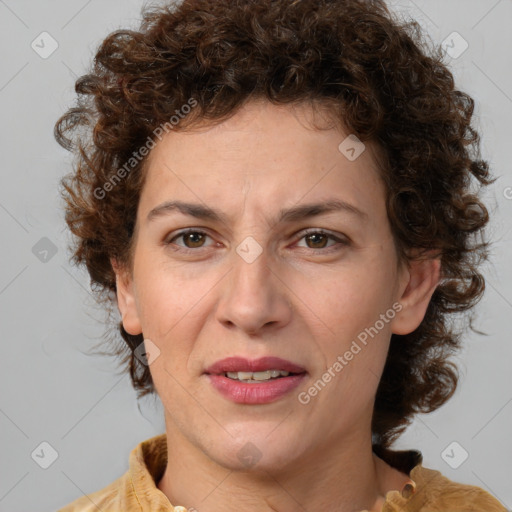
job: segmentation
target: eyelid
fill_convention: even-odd
[[[208,231],[203,228],[199,228],[189,227],[191,228],[186,228],[170,234],[164,239],[164,245],[173,245],[173,240],[178,239],[190,233],[196,233],[204,235],[213,239],[213,238],[208,232]],[[186,247],[178,246],[185,251],[196,251],[203,248],[205,247],[200,247],[196,249],[191,249]]]
[[[335,238],[342,242],[345,238],[348,242],[348,237],[345,235],[336,233],[329,230],[327,230],[323,228],[305,228],[297,233],[297,235],[301,234],[303,236],[311,234],[321,234]]]

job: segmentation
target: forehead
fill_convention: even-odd
[[[139,208],[147,215],[156,204],[174,199],[204,203],[219,208],[225,207],[240,212],[240,204],[246,210],[264,202],[267,209],[277,212],[285,205],[297,204],[301,202],[310,203],[333,196],[362,210],[382,205],[384,200],[384,188],[379,176],[377,151],[373,144],[362,144],[338,123],[333,122],[325,111],[308,105],[277,106],[267,102],[252,102],[222,123],[199,125],[183,131],[169,132],[153,149],[146,163],[146,178]]]

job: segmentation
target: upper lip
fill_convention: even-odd
[[[298,365],[289,361],[276,357],[269,357],[271,356],[252,360],[242,357],[229,357],[216,362],[205,370],[205,373],[212,374],[221,374],[227,372],[256,372],[268,370],[278,370],[287,371],[291,373],[305,373],[305,369]]]

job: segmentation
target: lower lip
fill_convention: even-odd
[[[216,389],[226,398],[236,403],[243,404],[264,404],[274,402],[289,393],[301,383],[306,374],[305,373],[256,383],[246,383],[223,376],[219,375],[208,375],[213,386]]]

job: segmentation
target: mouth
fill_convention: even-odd
[[[205,373],[212,375],[222,375],[232,379],[241,380],[254,380],[259,382],[288,376],[292,374],[296,375],[306,373],[305,368],[293,362],[277,357],[270,356],[252,360],[242,357],[229,357],[218,361],[206,369]]]
[[[292,375],[299,375],[299,373],[295,373],[282,370],[273,369],[269,370],[255,372],[245,372],[241,371],[237,372],[224,372],[219,374],[230,379],[235,380],[246,383],[259,383],[278,379]]]
[[[276,357],[266,357],[255,360],[251,360],[241,357],[232,357],[221,360],[209,367],[205,372],[214,388],[230,401],[241,404],[263,404],[273,402],[287,395],[302,382],[307,372],[301,365]]]

